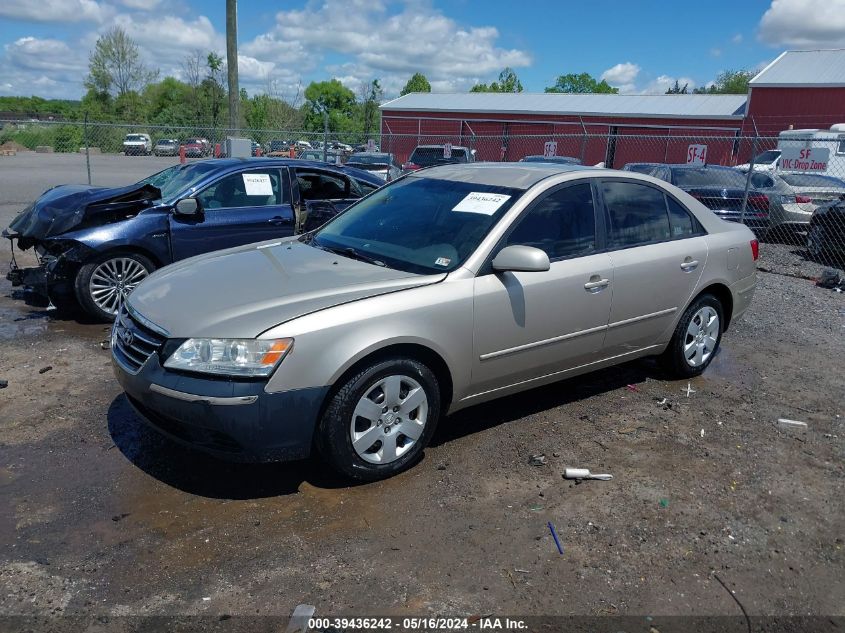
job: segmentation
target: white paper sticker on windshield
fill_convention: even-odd
[[[271,182],[269,174],[242,174],[245,187],[245,192],[247,196],[269,196],[273,195]]]
[[[442,257],[440,257],[435,260],[435,265],[445,267],[449,265],[451,261],[451,259]]]
[[[470,192],[467,196],[458,203],[452,211],[476,213],[480,214],[491,215],[497,211],[511,196],[501,194],[477,192]]]

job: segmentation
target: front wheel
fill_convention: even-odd
[[[688,378],[701,374],[711,362],[718,349],[723,329],[723,308],[721,302],[711,294],[704,294],[699,297],[687,308],[679,322],[669,345],[660,358],[661,363],[670,374],[680,378]]]
[[[416,360],[405,358],[396,358],[376,362],[347,379],[333,395],[320,422],[318,430],[318,447],[324,458],[342,475],[357,480],[372,481],[389,477],[399,473],[416,463],[434,432],[440,413],[440,391],[437,379],[429,368]]]
[[[122,253],[102,256],[82,266],[77,273],[75,281],[75,290],[79,303],[88,313],[97,318],[106,321],[114,320],[121,304],[137,285],[155,269],[155,265],[145,256],[135,253]]]

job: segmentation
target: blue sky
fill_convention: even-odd
[[[251,93],[268,91],[293,100],[310,81],[336,77],[355,90],[377,76],[389,97],[395,95],[414,71],[425,73],[436,91],[465,91],[475,83],[492,81],[503,66],[513,66],[527,91],[540,92],[560,74],[586,71],[629,93],[662,92],[677,79],[692,86],[706,85],[724,69],[759,68],[787,48],[845,47],[845,0],[713,0],[697,2],[591,0],[587,3],[558,0],[293,0],[283,1],[239,0],[239,67],[242,85]],[[99,35],[114,25],[123,26],[139,45],[145,63],[165,75],[181,76],[183,59],[194,51],[224,53],[225,5],[223,0],[4,0],[0,5],[0,94],[78,98],[83,94],[88,54]]]

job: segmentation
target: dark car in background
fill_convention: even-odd
[[[324,162],[324,156],[325,156],[325,162],[333,164],[338,164],[338,158],[341,165],[346,161],[346,156],[342,153],[337,152],[333,150],[327,150],[325,155],[322,149],[309,149],[303,151],[298,154],[297,158],[304,160],[308,160]]]
[[[367,171],[382,178],[385,182],[389,182],[399,177],[402,172],[400,167],[397,163],[393,154],[389,153],[373,152],[359,152],[351,155],[347,160],[346,165]]]
[[[699,166],[691,165],[652,163],[627,163],[622,170],[650,175],[675,185],[700,201],[718,216],[725,220],[743,223],[753,229],[762,233],[766,231],[770,224],[770,205],[779,205],[781,192],[772,190],[762,191],[753,187],[749,188],[746,208],[743,214],[743,201],[745,197],[747,175],[735,168],[712,165]]]
[[[817,207],[811,218],[807,238],[807,248],[811,256],[817,261],[825,261],[830,254],[845,258],[845,198],[827,202]]]
[[[176,165],[129,186],[117,188],[94,187],[86,185],[62,185],[49,190],[19,214],[2,234],[12,241],[12,263],[7,277],[14,286],[24,286],[26,298],[52,300],[57,306],[76,300],[91,316],[112,320],[124,298],[153,270],[181,259],[224,248],[286,236],[317,228],[358,199],[381,186],[382,179],[365,171],[292,159],[236,158],[200,161]],[[15,242],[20,250],[34,248],[40,264],[34,268],[19,268],[14,261]]]
[[[572,165],[579,165],[583,163],[579,158],[564,156],[553,156],[549,157],[542,155],[530,155],[522,158],[519,162],[535,162],[550,163]]]
[[[475,161],[475,151],[463,146],[452,146],[448,152],[445,144],[438,145],[419,145],[414,149],[407,162],[402,165],[402,170],[406,173],[435,165],[465,163],[470,163]]]
[[[180,144],[178,139],[160,139],[154,144],[153,153],[156,156],[177,156],[179,153]]]

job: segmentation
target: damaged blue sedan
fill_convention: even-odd
[[[287,237],[319,227],[350,204],[385,183],[366,171],[295,159],[234,159],[208,160],[173,166],[130,186],[119,188],[65,185],[52,188],[21,212],[2,234],[12,241],[12,261],[7,277],[15,287],[24,287],[24,296],[30,303],[61,306],[78,302],[92,317],[112,321],[126,296],[156,268],[196,255],[264,240]],[[35,249],[39,266],[21,268],[15,261],[15,242],[20,250]]]

